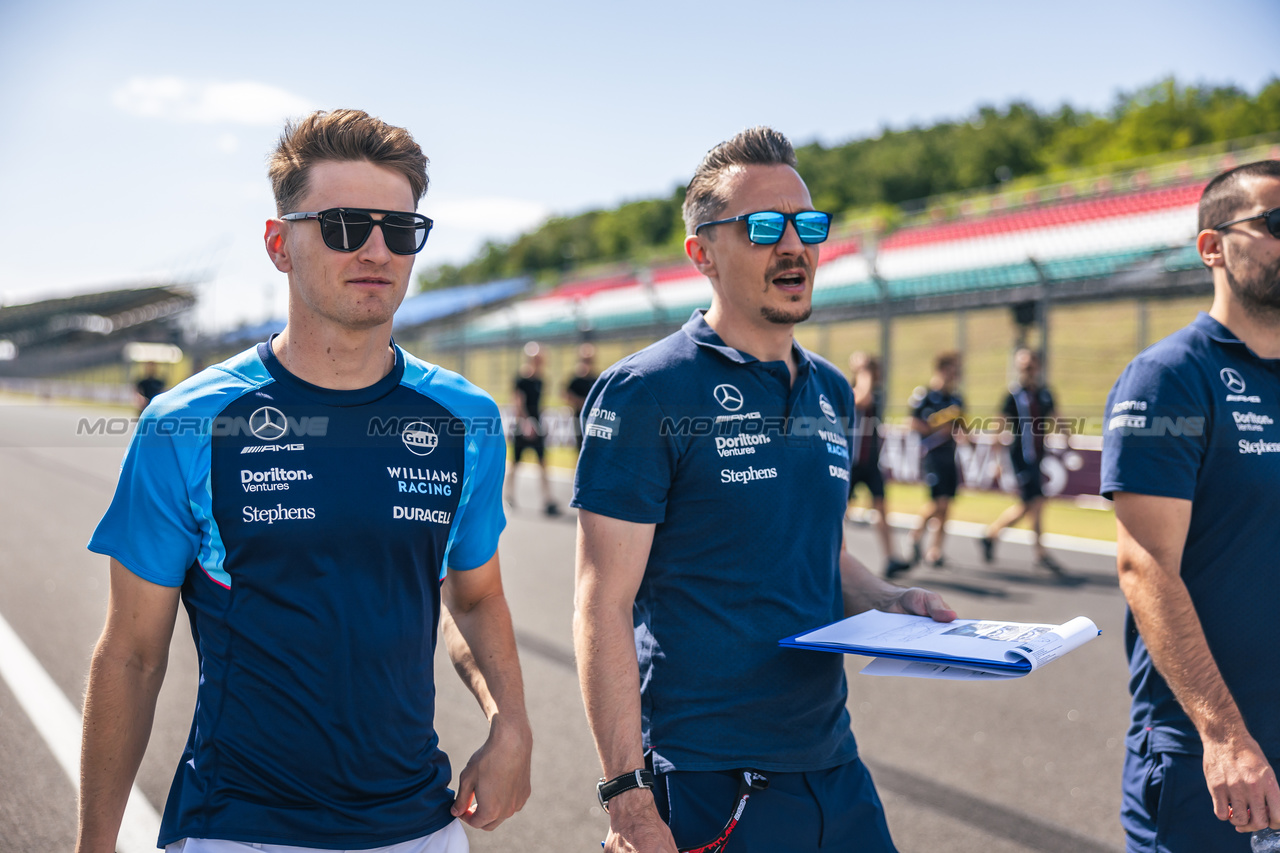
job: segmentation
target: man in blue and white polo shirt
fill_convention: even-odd
[[[689,186],[684,209],[687,255],[714,287],[710,310],[695,312],[682,330],[611,367],[594,385],[584,410],[584,444],[577,471],[574,504],[580,509],[575,641],[585,705],[605,774],[598,792],[611,817],[606,851],[674,851],[705,845],[729,830],[736,851],[894,851],[874,784],[860,762],[845,705],[847,692],[841,655],[781,649],[777,640],[870,608],[926,614],[947,622],[955,616],[935,593],[893,586],[873,575],[844,549],[842,524],[848,493],[854,402],[849,384],[834,366],[799,347],[791,331],[809,315],[819,245],[829,233],[829,216],[814,210],[789,141],[774,130],[755,127],[709,151]],[[754,790],[760,779],[739,772],[750,769],[768,777],[767,790]],[[734,804],[751,798],[736,823]]]
[[[269,166],[279,211],[266,225],[266,252],[289,281],[289,321],[283,333],[182,383],[147,407],[130,445],[113,501],[89,546],[111,558],[110,609],[94,654],[85,706],[79,852],[113,851],[126,800],[147,742],[179,602],[185,605],[199,656],[200,682],[193,724],[164,812],[159,844],[184,853],[376,848],[397,853],[460,853],[468,848],[460,822],[491,830],[523,805],[529,794],[530,737],[513,634],[497,560],[505,445],[494,401],[460,377],[410,356],[391,341],[392,318],[432,223],[414,211],[427,186],[426,158],[409,133],[353,109],[314,114],[287,126]],[[491,722],[489,738],[461,772],[456,797],[449,789],[451,770],[434,728],[434,655],[438,625],[453,659]]]
[[[1130,660],[1132,709],[1123,782],[1122,820],[1130,853],[1195,853],[1250,850],[1248,832],[1268,826],[1280,829],[1280,665],[1277,605],[1280,601],[1280,490],[1280,179],[1280,160],[1243,165],[1210,181],[1200,200],[1197,248],[1214,281],[1211,311],[1137,356],[1117,381],[1107,401],[1101,491],[1115,500],[1119,579],[1129,607],[1126,641]]]

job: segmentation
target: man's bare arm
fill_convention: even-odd
[[[1191,515],[1191,501],[1128,493],[1115,494],[1117,526],[1117,563],[1120,585],[1157,670],[1162,675],[1200,735],[1204,749],[1204,771],[1217,818],[1230,821],[1242,833],[1269,825],[1280,829],[1280,792],[1274,771],[1249,732],[1213,658],[1191,598],[1179,571]]]
[[[503,592],[498,554],[483,565],[468,571],[448,571],[442,589],[441,627],[447,650],[461,678],[475,696],[490,724],[489,736],[459,775],[458,792],[452,811],[470,825],[490,832],[522,807],[529,797],[532,738],[524,701],[523,684],[509,609]]]
[[[651,549],[655,525],[630,523],[580,510],[577,547],[574,628],[576,658],[587,717],[601,761],[604,777],[608,779],[644,767],[641,727],[639,672],[634,643],[632,609]],[[648,790],[634,789],[616,796],[609,804],[610,831],[606,844],[606,853],[676,853],[675,843]]]
[[[840,561],[840,570],[844,611],[846,617],[872,609],[891,612],[930,616],[938,622],[950,622],[956,618],[956,613],[945,602],[939,594],[919,588],[904,588],[890,583],[875,575],[850,553],[842,542]]]
[[[85,702],[80,775],[79,827],[76,850],[80,853],[113,853],[128,797],[150,736],[158,694],[164,678],[181,589],[160,586],[142,579],[112,558],[110,565],[110,590],[106,625],[93,653]]]

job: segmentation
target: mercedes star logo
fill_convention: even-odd
[[[1233,393],[1237,394],[1241,394],[1245,391],[1246,385],[1241,375],[1235,369],[1229,368],[1223,368],[1220,372],[1220,377],[1229,390]]]
[[[716,386],[713,392],[716,401],[726,410],[732,412],[739,410],[743,405],[744,400],[742,394],[734,385],[728,384],[721,384]]]
[[[408,450],[417,455],[423,456],[429,455],[438,445],[438,435],[430,425],[423,422],[414,422],[407,425],[402,431],[402,440]]]
[[[269,406],[264,406],[254,411],[249,418],[249,426],[253,436],[266,441],[276,441],[285,435],[288,429],[288,425],[286,417],[280,410]]]

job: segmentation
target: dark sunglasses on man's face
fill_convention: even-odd
[[[788,221],[793,222],[798,236],[803,244],[816,244],[824,242],[828,237],[832,218],[831,214],[818,211],[805,211],[794,213],[783,213],[775,211],[760,211],[725,219],[702,223],[695,228],[695,234],[705,227],[742,221],[746,221],[748,238],[753,244],[764,245],[777,244],[783,235]]]
[[[433,225],[433,220],[416,213],[359,208],[333,208],[317,212],[297,212],[284,215],[280,218],[287,221],[318,220],[325,245],[331,249],[342,252],[355,252],[364,244],[376,226],[381,227],[385,244],[392,253],[403,255],[416,254],[423,248]],[[382,219],[374,219],[370,214],[384,214]]]
[[[1256,219],[1263,219],[1267,229],[1273,237],[1280,239],[1280,206],[1259,214],[1223,223],[1210,230],[1220,231],[1231,226]]]

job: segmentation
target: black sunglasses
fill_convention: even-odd
[[[362,247],[376,226],[381,227],[385,243],[389,251],[402,255],[416,254],[423,248],[434,221],[417,213],[358,208],[332,208],[317,212],[296,212],[283,215],[281,219],[286,221],[319,220],[322,238],[328,248],[342,252],[354,252]],[[369,214],[383,214],[382,220],[375,219]]]
[[[753,244],[764,245],[777,244],[783,235],[788,221],[792,221],[801,242],[807,244],[823,243],[828,237],[832,218],[831,214],[818,211],[803,211],[795,213],[783,213],[775,211],[758,211],[730,218],[702,223],[695,228],[695,234],[704,227],[742,221],[747,221],[748,238]]]
[[[1280,206],[1259,214],[1223,223],[1210,230],[1220,231],[1228,227],[1241,223],[1258,219],[1264,219],[1267,230],[1274,237],[1280,240]]]

